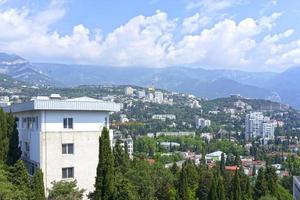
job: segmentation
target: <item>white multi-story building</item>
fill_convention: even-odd
[[[134,91],[135,90],[131,87],[125,87],[125,95],[133,95]]]
[[[271,122],[269,117],[264,117],[263,113],[261,112],[250,112],[252,113],[246,115],[245,126],[245,136],[246,140],[252,139],[257,137],[261,137],[262,139],[267,140],[274,139],[274,133],[275,127],[273,123]]]
[[[176,120],[176,116],[172,114],[156,114],[152,116],[152,120],[153,119],[159,120],[166,121],[166,119],[172,120]]]
[[[143,99],[141,98],[145,98],[146,94],[144,90],[140,91],[138,91],[137,94],[138,98]]]
[[[154,96],[154,101],[157,103],[162,103],[164,101],[164,97],[163,93],[159,91],[155,91],[154,95],[155,97]]]
[[[109,113],[113,111],[119,111],[120,107],[119,104],[102,101],[85,97],[70,99],[65,100],[46,98],[37,98],[30,101],[18,104],[14,104],[6,108],[6,111],[11,110],[18,120],[17,126],[19,133],[19,139],[22,152],[22,158],[32,175],[37,168],[41,168],[44,174],[44,179],[45,189],[51,188],[51,181],[70,180],[77,180],[78,187],[86,189],[86,194],[94,190],[94,185],[98,160],[99,138],[103,127],[109,127]],[[112,131],[110,131],[111,146],[112,144]]]
[[[125,138],[124,139],[122,135],[114,135],[113,142],[113,147],[115,147],[117,140],[120,140],[121,141],[121,145],[123,148],[124,150],[125,146],[125,141],[127,144],[127,151],[130,159],[133,159],[133,140],[131,136],[129,135]]]
[[[196,117],[196,128],[200,128],[209,127],[211,125],[211,121],[207,119],[201,118]]]

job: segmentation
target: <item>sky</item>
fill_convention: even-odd
[[[104,66],[133,67],[168,67],[172,66],[199,67],[209,69],[231,69],[247,71],[283,71],[291,67],[300,66],[300,0],[125,0],[84,0],[0,0],[0,52],[4,52],[19,55],[33,62],[72,63]]]

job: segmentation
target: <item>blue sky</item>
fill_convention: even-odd
[[[0,0],[0,29],[0,51],[18,54],[34,62],[70,63],[117,66],[152,67],[185,66],[213,69],[219,68],[252,71],[281,71],[300,64],[300,24],[297,19],[300,19],[300,1],[296,0],[159,0],[129,0],[125,1],[115,0],[106,1],[102,0],[51,0],[47,1],[29,0]]]

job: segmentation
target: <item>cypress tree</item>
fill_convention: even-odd
[[[7,164],[9,165],[13,165],[20,159],[21,155],[21,150],[19,146],[19,134],[17,128],[16,120],[11,113],[9,113],[7,118],[8,126],[9,143],[9,147],[7,159]]]
[[[216,178],[214,177],[212,181],[212,182],[209,193],[208,198],[208,200],[218,200],[217,187],[218,184],[216,180],[215,180]]]
[[[218,179],[217,194],[218,192],[218,200],[226,200],[225,190],[224,185],[223,177],[221,176],[219,176]]]
[[[19,190],[24,192],[25,193],[27,198],[30,198],[31,196],[31,192],[30,181],[28,173],[26,168],[22,160],[18,160],[15,165],[11,168],[11,178],[10,176],[11,181]]]
[[[234,176],[233,183],[233,200],[241,200],[242,198],[240,183],[239,175],[238,171],[236,171]]]
[[[198,199],[201,200],[207,200],[210,190],[212,182],[213,182],[213,176],[211,172],[212,171],[203,170],[201,174],[200,175],[200,180],[198,186],[198,188],[196,194]]]
[[[239,166],[241,165],[241,160],[239,155],[237,153],[235,156],[234,165]]]
[[[197,186],[197,173],[192,161],[188,160],[183,164],[179,179],[178,190],[178,194],[180,199],[183,200],[191,200],[195,199],[195,190]]]
[[[265,178],[267,183],[268,189],[270,193],[271,194],[275,196],[277,196],[278,189],[277,186],[277,182],[278,178],[276,173],[276,169],[275,168],[271,166],[267,166],[266,169],[265,174]]]
[[[268,193],[268,188],[267,183],[265,179],[265,172],[263,168],[260,168],[258,172],[258,173],[254,189],[254,199],[256,199],[256,200],[263,196],[267,195]]]
[[[254,163],[252,170],[252,176],[255,176],[256,174],[256,165]]]
[[[7,159],[7,157],[9,146],[8,129],[7,119],[6,115],[0,107],[0,163],[6,163]]]
[[[225,171],[225,157],[223,152],[221,155],[220,168],[220,172],[222,176],[224,175]]]
[[[37,169],[33,177],[32,183],[33,199],[36,200],[45,200],[45,192],[43,178],[43,173],[41,169]]]
[[[99,159],[97,168],[97,172],[95,184],[95,190],[93,194],[92,195],[93,199],[98,200],[111,200],[113,196],[114,190],[114,165],[113,156],[110,145],[109,134],[109,130],[105,127],[104,127],[100,138],[99,139]]]

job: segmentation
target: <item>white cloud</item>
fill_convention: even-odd
[[[196,14],[190,17],[188,17],[183,20],[182,27],[182,31],[184,34],[189,33],[189,34],[192,33],[196,32],[201,28],[205,27],[210,22],[210,18],[207,16],[202,16],[198,13],[196,13]]]
[[[0,5],[4,4],[9,0],[0,0]]]
[[[66,9],[56,4],[51,4],[48,8],[32,16],[29,9],[11,9],[0,12],[0,51],[19,54],[35,61],[43,61],[79,63],[120,66],[142,66],[159,67],[175,65],[198,66],[214,68],[249,69],[253,66],[262,66],[262,68],[274,70],[298,64],[300,55],[300,41],[294,41],[286,42],[294,32],[293,28],[280,33],[269,35],[270,30],[276,25],[276,20],[282,15],[276,12],[270,16],[265,16],[258,19],[248,18],[238,21],[231,19],[223,19],[211,26],[203,29],[201,23],[202,17],[199,13],[182,21],[170,19],[165,12],[157,11],[153,16],[136,16],[107,35],[103,35],[100,29],[90,30],[81,24],[75,26],[70,34],[62,35],[49,29],[50,25],[63,17]],[[43,18],[44,22],[42,26],[39,17]],[[182,29],[182,35],[177,36],[180,29]]]
[[[201,12],[210,13],[217,12],[221,10],[223,10],[239,3],[239,0],[189,0],[189,1],[186,7],[187,10],[198,9],[202,10],[201,11]]]

